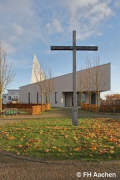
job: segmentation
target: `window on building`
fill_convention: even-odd
[[[28,93],[28,103],[30,103],[30,93]]]
[[[8,96],[8,100],[11,100],[11,96]]]
[[[39,93],[37,91],[37,103],[39,103]]]
[[[55,103],[57,103],[57,92],[55,92]]]

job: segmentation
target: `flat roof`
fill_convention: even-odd
[[[6,89],[9,91],[19,91],[19,89]]]

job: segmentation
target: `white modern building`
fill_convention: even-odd
[[[77,88],[78,99],[77,101],[79,106],[80,104],[80,98],[79,92],[83,91],[83,102],[88,103],[89,103],[89,91],[91,95],[91,104],[96,104],[97,99],[96,92],[98,88],[99,90],[99,103],[100,101],[100,92],[109,91],[111,86],[110,80],[111,76],[111,72],[110,68],[111,64],[109,64],[111,63],[105,64],[95,67],[94,67],[76,72],[77,74]],[[73,106],[73,74],[71,73],[69,74],[68,74],[52,78],[51,80],[52,80],[54,86],[54,90],[51,96],[51,106],[54,107],[68,107]],[[37,82],[33,82],[35,83],[30,84],[20,87],[20,103],[39,103],[41,102],[40,89]],[[43,94],[43,102],[44,104],[46,99],[44,95]],[[44,84],[44,80],[40,81],[41,85]],[[46,80],[49,81],[49,80],[50,79]]]
[[[14,101],[18,102],[19,100],[19,90],[13,89],[9,89],[7,90],[8,92],[7,93],[2,95],[2,100],[3,104],[6,104],[11,102]]]

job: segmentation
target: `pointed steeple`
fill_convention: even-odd
[[[36,82],[39,81],[43,81],[45,78],[40,66],[40,65],[35,54],[34,53],[33,65],[32,70],[31,83],[31,84]]]

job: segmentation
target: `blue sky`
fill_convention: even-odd
[[[76,29],[77,41],[77,45],[97,45],[99,49],[97,52],[77,52],[77,70],[81,70],[85,65],[86,58],[90,56],[91,60],[95,56],[100,58],[100,64],[107,63],[111,62],[111,89],[110,93],[120,93],[120,23],[120,0],[52,0],[0,0],[0,40],[5,49],[7,53],[7,58],[8,62],[13,63],[13,68],[16,75],[13,81],[8,88],[13,89],[18,89],[19,87],[30,83],[32,70],[33,57],[35,53],[39,62],[43,64],[43,67],[47,67],[51,69],[53,77],[72,72],[72,52],[68,51],[62,52],[64,51],[51,51],[50,48],[51,45],[72,45],[72,31]],[[104,93],[107,94],[108,92]]]

